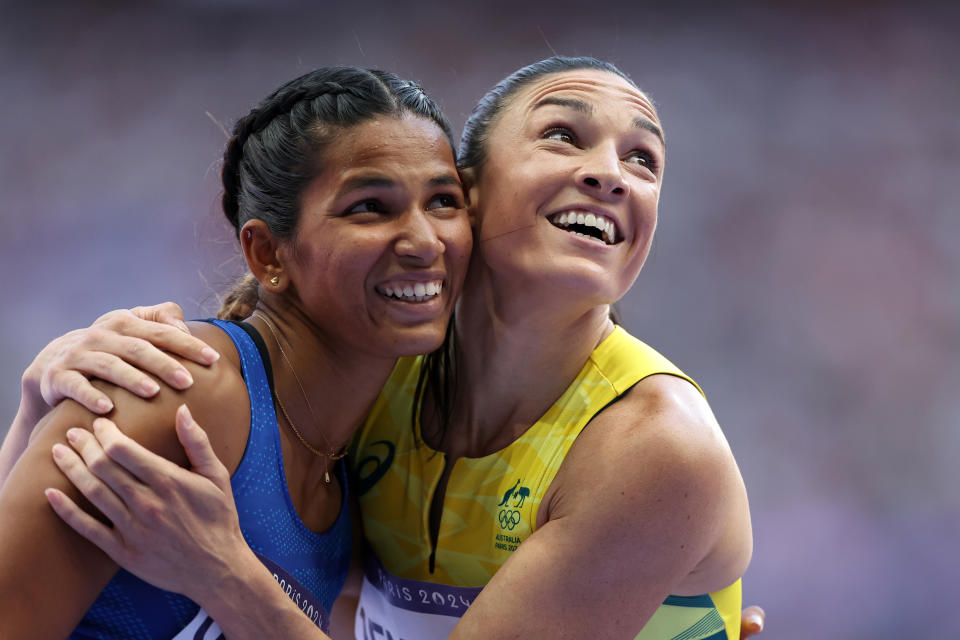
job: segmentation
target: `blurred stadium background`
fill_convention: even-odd
[[[633,77],[658,103],[668,138],[668,166],[654,251],[622,309],[627,327],[670,357],[703,385],[739,460],[751,496],[756,540],[754,560],[745,579],[745,601],[766,607],[770,640],[959,637],[953,609],[960,592],[960,497],[957,492],[960,437],[960,7],[947,3],[691,3],[670,7],[614,2],[483,2],[437,6],[368,0],[334,4],[240,0],[177,2],[0,2],[0,262],[8,327],[0,338],[0,410],[11,420],[16,411],[21,371],[48,339],[114,308],[175,299],[193,317],[211,314],[239,265],[232,238],[217,209],[219,161],[226,127],[278,84],[318,65],[353,64],[386,68],[423,83],[459,127],[480,95],[507,72],[553,53],[593,55],[613,61]]]

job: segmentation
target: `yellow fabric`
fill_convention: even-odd
[[[402,359],[393,372],[354,445],[353,459],[366,539],[386,570],[394,576],[466,587],[483,587],[521,542],[534,532],[539,504],[581,429],[600,411],[644,377],[659,373],[675,375],[695,383],[659,353],[618,327],[596,349],[570,386],[539,421],[506,448],[484,457],[457,459],[449,477],[440,525],[434,571],[430,572],[431,545],[428,522],[432,495],[444,469],[445,455],[428,447],[409,424],[421,358]],[[669,598],[637,638],[643,640],[664,639],[737,638],[739,634],[740,581],[721,592],[698,598]]]
[[[731,640],[735,640],[739,639],[741,623],[742,595],[742,588],[741,579],[738,579],[735,584],[720,591],[716,592],[710,594],[716,608],[721,614],[723,618],[727,635]]]

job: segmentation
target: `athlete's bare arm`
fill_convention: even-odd
[[[0,529],[0,591],[0,638],[62,638],[67,636],[116,570],[116,565],[92,544],[69,529],[50,508],[44,495],[44,489],[54,488],[76,500],[80,494],[54,464],[50,451],[56,443],[67,443],[67,436],[81,436],[92,428],[96,415],[73,401],[64,401],[44,418],[0,491],[0,510],[4,515]],[[112,413],[127,424],[129,433],[148,448],[177,463],[186,463],[186,456],[170,427],[177,404],[189,401],[209,423],[219,422],[214,418],[223,416],[233,424],[244,424],[244,403],[235,403],[240,409],[223,410],[218,407],[219,402],[236,396],[235,385],[239,374],[225,376],[222,365],[207,369],[191,365],[193,377],[203,380],[201,395],[194,389],[184,393],[165,388],[149,401],[109,385],[98,383],[98,389],[109,397],[115,408]],[[242,451],[242,444],[217,435],[215,442],[217,452],[226,459],[237,458],[236,451]]]
[[[483,590],[455,628],[451,638],[582,638],[586,637],[633,638],[668,595],[697,595],[727,587],[741,576],[749,561],[752,545],[746,495],[736,464],[707,404],[693,386],[679,378],[657,374],[637,384],[626,397],[603,412],[578,437],[540,507],[537,531],[524,541]]]

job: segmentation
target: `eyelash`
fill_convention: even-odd
[[[382,202],[374,198],[367,198],[354,203],[347,207],[343,214],[345,216],[363,213],[381,213],[385,211],[385,208]],[[371,208],[364,211],[356,211],[356,209],[362,205],[366,205]]]
[[[542,139],[551,139],[559,141],[555,138],[550,137],[559,133],[565,135],[568,139],[562,141],[579,147],[577,137],[569,127],[556,125],[548,128],[542,134]],[[637,158],[642,160],[639,165],[644,167],[651,171],[656,171],[656,161],[653,155],[645,151],[635,149],[628,154],[628,163],[630,158]]]
[[[566,135],[569,139],[567,142],[576,146],[577,142],[577,139],[573,132],[568,127],[562,126],[552,126],[545,130],[542,136],[545,139],[551,139],[552,134],[561,133]]]
[[[439,208],[462,208],[459,199],[455,195],[447,193],[439,193],[432,196],[428,202],[429,203],[439,199],[443,199],[448,203],[444,204],[441,204]]]
[[[383,214],[388,212],[388,209],[383,202],[375,198],[366,198],[352,204],[345,209],[342,215],[347,216],[366,213],[370,213]],[[459,209],[463,207],[459,199],[454,194],[446,193],[440,193],[432,195],[427,202],[427,209],[447,209],[445,208]],[[438,206],[431,207],[430,204],[439,200]],[[357,210],[364,205],[366,206],[365,210]]]
[[[652,171],[656,171],[656,161],[652,154],[639,150],[634,150],[627,158],[634,158],[643,159],[641,165]]]

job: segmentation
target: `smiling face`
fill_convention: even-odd
[[[636,278],[647,256],[655,228],[665,152],[659,120],[653,105],[645,95],[620,76],[606,71],[585,69],[548,74],[536,80],[512,95],[489,131],[486,161],[476,175],[469,194],[478,222],[479,260],[496,280],[540,291],[556,291],[590,305],[611,303],[624,295]]]
[[[308,186],[301,196],[301,213],[294,238],[280,252],[297,304],[316,326],[318,334],[336,339],[343,347],[377,355],[394,357],[428,352],[441,344],[466,270],[472,241],[462,190],[450,144],[442,131],[431,121],[411,115],[399,117],[381,116],[342,131],[322,150],[322,171]]]

